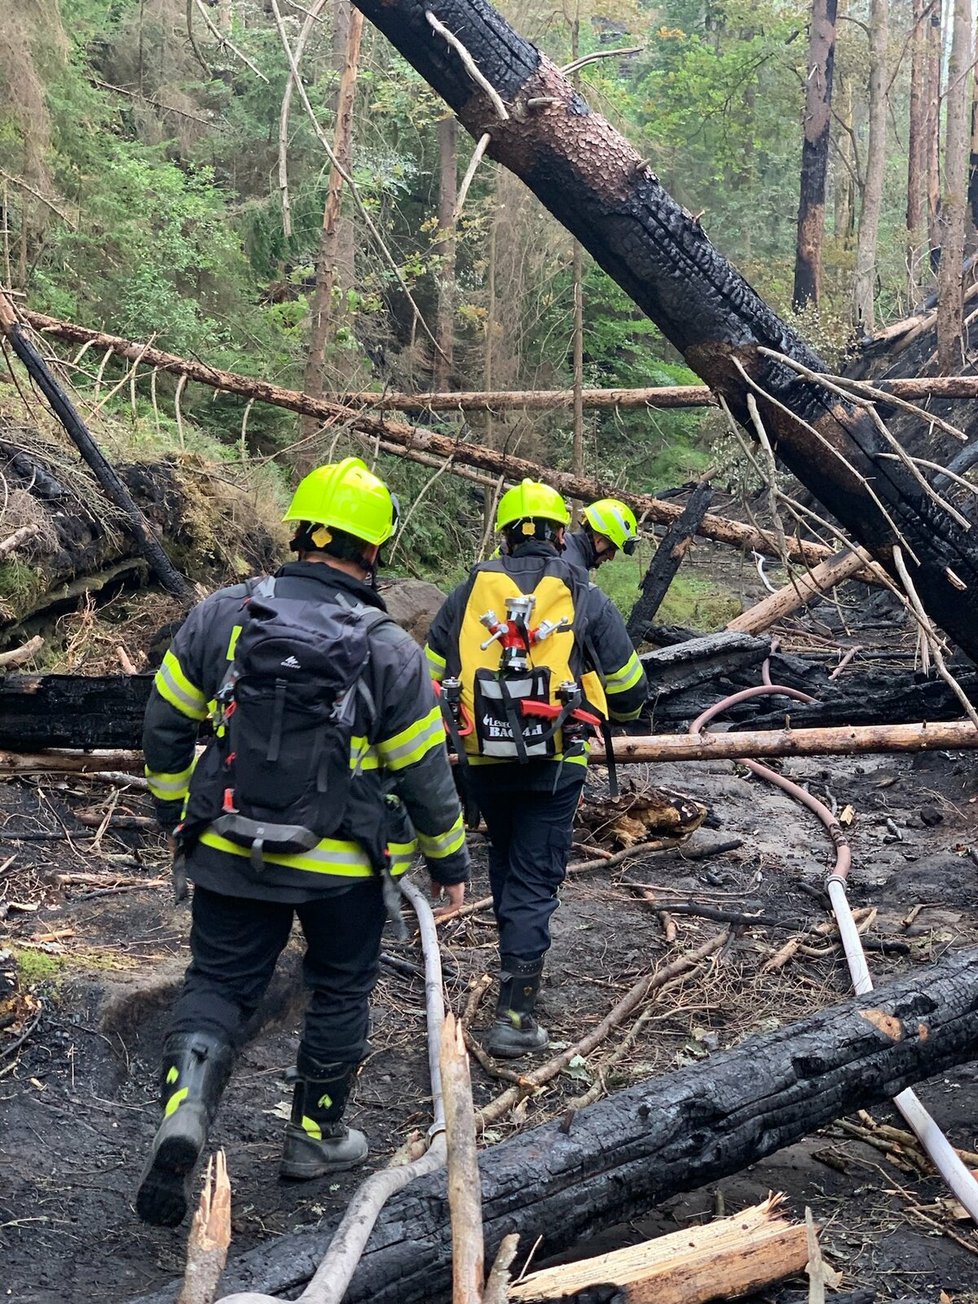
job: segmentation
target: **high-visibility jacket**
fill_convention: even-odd
[[[587,645],[583,652],[582,671],[595,670],[603,683],[610,720],[622,722],[637,719],[649,696],[646,676],[617,608],[600,589],[583,581],[580,570],[562,560],[554,544],[534,540],[520,545],[513,553],[476,566],[468,577],[449,595],[432,622],[425,649],[429,670],[436,682],[457,671],[459,659],[459,639],[468,602],[477,576],[485,565],[503,566],[523,592],[532,592],[544,568],[552,569],[555,564],[565,566],[585,605],[583,622],[587,635]],[[545,777],[555,764],[587,765],[587,753],[580,755],[557,755],[526,764],[473,755],[468,760],[473,765],[490,765],[522,773],[521,785],[543,787],[553,780]]]
[[[356,835],[358,827],[366,837],[366,821],[384,821],[392,874],[404,873],[419,848],[433,877],[444,885],[465,881],[469,862],[460,809],[445,746],[443,725],[421,651],[406,632],[386,620],[368,631],[370,657],[362,676],[366,694],[357,694],[357,716],[351,741],[351,818],[339,837],[324,839],[309,851],[288,855],[266,854],[264,871],[257,875],[249,866],[249,851],[206,828],[188,854],[187,873],[197,884],[226,894],[298,902],[374,873],[370,858]],[[163,828],[173,829],[180,820],[194,762],[198,725],[210,716],[245,618],[246,584],[220,589],[194,608],[177,633],[156,674],[145,718],[143,741],[147,778]],[[283,566],[276,576],[276,597],[335,601],[338,595],[383,610],[383,601],[372,589],[326,563],[296,562]]]

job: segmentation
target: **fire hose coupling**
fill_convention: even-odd
[[[462,684],[458,677],[448,676],[435,685],[436,694],[440,699],[443,711],[447,712],[458,735],[463,737],[472,732],[475,723],[462,700]],[[446,721],[446,732],[451,732]]]
[[[580,707],[583,697],[581,686],[572,680],[560,682],[556,690],[556,696],[561,705],[571,710]]]
[[[489,608],[478,620],[490,631],[490,637],[480,644],[481,650],[486,650],[494,641],[500,641],[504,648],[518,647],[526,650],[557,632],[564,632],[572,629],[572,620],[563,615],[558,621],[545,620],[535,629],[530,629],[529,624],[535,604],[535,595],[510,596],[506,600],[506,618],[501,622],[495,611]]]

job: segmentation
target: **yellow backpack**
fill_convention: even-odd
[[[605,694],[596,671],[585,671],[585,609],[586,583],[571,566],[557,559],[544,559],[531,590],[524,593],[503,557],[485,562],[474,570],[458,636],[458,664],[449,668],[459,677],[462,711],[475,725],[461,738],[467,754],[521,762],[554,756],[580,754],[591,731],[598,731],[607,713]]]

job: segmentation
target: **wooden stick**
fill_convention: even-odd
[[[630,1304],[696,1304],[715,1298],[730,1298],[752,1291],[804,1269],[809,1259],[809,1239],[805,1225],[794,1225],[777,1215],[781,1196],[775,1196],[743,1212],[579,1262],[537,1271],[510,1288],[510,1300],[526,1301],[562,1298],[608,1282],[624,1286],[622,1297]]]
[[[509,1297],[509,1269],[517,1250],[519,1239],[518,1234],[512,1233],[503,1237],[487,1280],[483,1298],[483,1304],[506,1304]]]
[[[955,721],[875,726],[847,726],[767,731],[741,731],[710,735],[652,735],[644,737],[622,737],[612,740],[617,764],[645,761],[693,761],[749,757],[821,755],[969,749],[978,747],[978,729],[969,721]],[[591,764],[604,764],[604,756],[596,752],[591,758]]]
[[[821,563],[806,573],[793,578],[790,583],[733,619],[725,626],[727,630],[757,635],[780,619],[804,606],[813,596],[824,593],[836,585],[859,574],[866,569],[877,565],[864,549],[841,553]]]
[[[474,1114],[468,1056],[464,1044],[461,1026],[450,1011],[446,1015],[441,1038],[441,1066],[448,1154],[448,1195],[451,1219],[453,1281],[452,1304],[481,1304],[484,1261],[480,1182],[474,1124]]]
[[[4,556],[17,549],[20,545],[36,536],[41,531],[37,525],[28,524],[17,529],[10,535],[0,541],[0,556]]]
[[[188,1239],[187,1262],[183,1285],[177,1304],[213,1304],[220,1278],[226,1263],[231,1234],[231,1192],[224,1151],[220,1150],[209,1158],[204,1186]]]
[[[439,411],[497,412],[515,410],[535,410],[572,409],[574,399],[574,390],[531,390],[527,391],[450,391],[423,393],[356,391],[328,395],[330,401],[346,405],[395,410],[410,414]],[[716,405],[712,392],[706,385],[666,386],[632,389],[582,389],[581,398],[585,409],[633,409],[648,408],[681,409]]]
[[[909,724],[730,732],[718,734],[618,737],[612,741],[617,764],[657,761],[694,761],[769,756],[789,756],[978,749],[978,730],[968,720]],[[141,753],[130,751],[48,751],[29,754],[0,749],[0,774],[67,771],[81,774],[141,768]],[[606,867],[632,856],[677,847],[678,839],[663,839],[639,844],[608,857],[569,867],[571,873]],[[486,907],[491,901],[486,898],[438,918],[439,924]],[[595,752],[590,763],[604,764],[604,756]]]
[[[26,643],[15,649],[0,653],[0,667],[6,668],[23,664],[28,661],[43,648],[45,640],[41,635],[35,635]]]

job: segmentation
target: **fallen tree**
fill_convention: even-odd
[[[671,1195],[718,1179],[810,1134],[839,1116],[889,1099],[912,1084],[970,1059],[978,1047],[978,951],[957,951],[937,965],[920,968],[873,993],[821,1011],[807,1019],[758,1036],[703,1063],[629,1088],[563,1119],[518,1135],[483,1152],[480,1162],[487,1255],[492,1255],[504,1235],[516,1231],[531,1239],[542,1233],[544,1255],[558,1253],[588,1234],[643,1213]],[[433,1304],[450,1296],[451,1247],[445,1175],[421,1179],[393,1198],[384,1210],[346,1296],[347,1303]],[[223,1290],[280,1294],[308,1280],[329,1244],[331,1228],[281,1236],[232,1262],[222,1282]],[[169,1289],[141,1299],[140,1304],[171,1304],[176,1293]]]
[[[367,406],[410,413],[445,411],[490,411],[571,409],[574,405],[574,390],[532,390],[528,391],[461,391],[404,393],[393,391],[358,391],[326,395],[330,400],[348,406]],[[687,385],[628,389],[582,389],[581,396],[582,405],[587,409],[686,408],[716,406],[716,399],[707,385]],[[930,398],[978,398],[978,377],[953,375],[888,379],[878,382],[880,390],[886,395],[907,400]]]
[[[593,112],[559,70],[484,0],[359,0],[359,7],[449,105],[476,141],[488,136],[488,154],[515,173],[657,325],[754,438],[772,448],[782,461],[895,578],[915,587],[927,612],[973,659],[978,658],[978,547],[965,520],[932,491],[917,468],[897,455],[879,417],[828,388],[818,377],[829,368],[768,306],[709,242],[699,222],[666,193],[646,161],[602,118]]]
[[[0,290],[0,329],[92,471],[97,482],[118,513],[139,552],[156,574],[162,585],[171,592],[189,601],[193,594],[192,586],[175,567],[122,479],[95,442],[67,395],[23,330],[5,293]]]
[[[548,468],[509,453],[369,414],[281,387],[255,377],[229,372],[110,334],[33,312],[21,311],[21,317],[38,331],[75,343],[87,343],[149,368],[190,379],[219,390],[317,418],[327,425],[341,424],[345,430],[370,440],[384,450],[430,465],[446,462],[464,468],[476,467],[515,483],[524,477],[544,479],[566,496],[585,503],[612,494],[626,502],[646,521],[668,526],[683,514],[682,506],[565,471]],[[763,531],[707,513],[696,531],[705,538],[779,557],[783,550],[790,559],[812,565],[832,556],[834,550],[823,544],[790,537],[783,542],[772,532]]]

